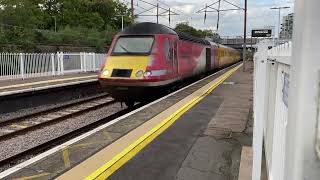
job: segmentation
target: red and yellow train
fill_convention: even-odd
[[[99,80],[103,88],[108,92],[116,99],[120,101],[125,102],[128,106],[132,106],[137,101],[142,101],[154,95],[162,89],[172,86],[177,82],[215,69],[227,66],[240,60],[241,56],[240,52],[234,49],[199,38],[192,37],[182,33],[177,32],[166,26],[158,24],[145,22],[134,25],[125,29],[116,35],[110,47],[106,61],[99,75]]]

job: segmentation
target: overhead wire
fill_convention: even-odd
[[[136,0],[137,3],[134,3],[133,6],[141,9],[145,11],[143,11],[136,14],[139,14],[146,12],[152,12],[152,8],[153,9],[157,7],[156,5],[149,2],[147,2],[144,0]],[[163,16],[169,16],[169,14],[164,14],[170,11],[169,10],[165,8],[158,6],[159,9],[165,10],[165,12],[163,12],[159,13],[159,18],[167,20],[169,20],[170,19]],[[147,6],[151,6],[153,7],[149,9],[142,6],[141,7],[141,3],[139,6],[139,1],[143,3],[149,5]],[[140,15],[140,16],[138,15],[139,19],[141,19],[151,22],[149,21],[154,22],[153,20],[148,20],[144,18],[140,17],[143,16],[150,16],[148,15]],[[127,6],[132,5],[130,4],[132,3],[127,0],[122,0]],[[172,11],[171,10],[172,14],[170,15],[178,15],[178,14]],[[157,16],[155,15],[149,15],[152,16]]]

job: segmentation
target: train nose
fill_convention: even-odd
[[[109,56],[109,58],[107,59],[105,67],[103,69],[100,74],[100,78],[112,78],[110,79],[117,78],[122,78],[139,79],[143,79],[145,75],[149,75],[148,71],[146,71],[149,61],[150,57],[148,56]]]

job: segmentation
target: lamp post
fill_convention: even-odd
[[[245,0],[244,16],[244,32],[243,47],[243,72],[247,71],[246,70],[246,59],[247,61],[246,57],[247,59],[246,54],[246,41],[247,25],[247,0]]]
[[[278,42],[279,44],[280,36],[280,31],[281,17],[281,10],[283,9],[287,9],[291,7],[282,6],[284,7],[273,7],[269,9],[278,10]]]
[[[115,16],[120,16],[121,17],[122,29],[123,31],[124,27],[124,16],[126,15],[117,15]]]

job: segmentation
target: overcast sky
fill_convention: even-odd
[[[206,23],[204,23],[204,13],[198,14],[195,12],[204,7],[206,3],[210,5],[218,0],[142,0],[155,4],[159,3],[159,6],[166,9],[170,6],[178,15],[171,18],[171,27],[175,27],[176,23],[188,21],[193,26],[199,29],[216,29],[217,13],[208,13]],[[262,28],[266,26],[275,26],[277,32],[278,16],[278,10],[270,10],[270,7],[279,6],[288,6],[292,8],[283,10],[282,11],[281,16],[293,12],[293,0],[248,0],[248,34],[252,28]],[[223,36],[243,35],[243,11],[228,11],[226,12],[221,12],[219,30],[219,34]],[[134,0],[135,10],[135,14],[144,11],[144,9],[149,9],[153,7],[139,0]],[[147,21],[156,22],[156,17],[143,16],[138,18],[138,21]],[[244,0],[227,0],[230,2],[244,8]],[[221,9],[235,8],[222,0]],[[161,17],[158,21],[162,24],[169,25],[167,17]],[[156,8],[154,8],[152,13],[147,12],[142,14],[156,14]],[[120,0],[129,5],[129,0]],[[217,4],[211,7],[217,8]],[[165,11],[160,9],[160,13]]]

